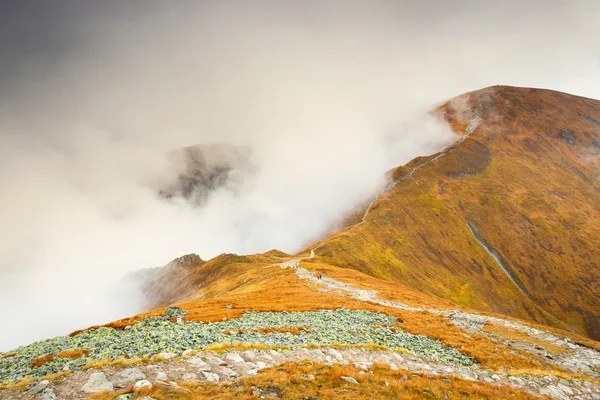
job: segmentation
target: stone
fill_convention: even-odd
[[[571,396],[573,395],[573,391],[567,386],[561,383],[559,383],[558,386],[563,392]]]
[[[202,373],[206,379],[210,382],[215,383],[219,382],[220,378],[219,375],[210,372],[202,371]]]
[[[540,393],[546,396],[552,397],[554,399],[567,399],[567,398],[560,388],[557,386],[552,385],[548,385],[540,390]]]
[[[366,362],[362,361],[364,362],[354,362],[353,365],[357,368],[364,370],[367,370],[373,367],[373,363],[371,362]]]
[[[191,365],[195,367],[200,371],[211,371],[211,366],[199,357],[191,357],[187,362]]]
[[[183,375],[182,378],[183,381],[194,381],[198,380],[198,375],[195,373],[187,373]]]
[[[225,375],[231,378],[236,377],[238,374],[233,370],[225,366],[220,367],[220,369],[221,375]]]
[[[139,368],[127,368],[118,373],[114,376],[112,380],[114,387],[119,388],[125,388],[131,386],[135,382],[141,380],[146,379],[146,377]]]
[[[161,353],[152,358],[161,358],[165,360],[173,359],[173,358],[177,357],[177,354],[173,353],[165,352]]]
[[[207,356],[205,361],[212,365],[221,366],[225,366],[229,364],[220,358],[215,356]]]
[[[245,361],[239,354],[235,353],[230,353],[226,355],[225,354],[225,359],[226,359],[233,362],[234,363],[244,363]]]
[[[508,378],[509,382],[516,386],[521,386],[525,385],[525,382],[521,378],[513,376],[512,376]]]
[[[126,393],[128,394],[123,394],[116,397],[114,400],[132,400],[134,396],[134,394],[132,393]]]
[[[258,371],[258,368],[253,368],[255,369],[247,370],[245,374],[249,376],[253,376],[257,375]]]
[[[183,357],[186,357],[192,354],[195,351],[192,349],[189,349],[185,350],[182,354]]]
[[[242,353],[243,357],[250,361],[252,361],[256,360],[256,355],[253,351],[249,350],[247,350]]]
[[[55,400],[56,398],[56,396],[52,388],[47,388],[41,393],[40,400]]]
[[[86,384],[82,387],[82,391],[86,393],[91,394],[99,392],[106,390],[112,391],[114,388],[113,384],[108,380],[103,372],[98,372],[96,373],[92,373],[89,378]]]
[[[148,396],[146,396],[141,398],[135,399],[138,400],[156,400],[155,398]]]
[[[258,369],[263,369],[268,367],[269,365],[263,362],[259,361],[258,361],[255,363]]]
[[[150,388],[152,387],[152,383],[150,381],[143,379],[145,380],[140,380],[136,382],[134,386],[134,390],[139,390],[142,388]]]
[[[408,379],[407,375],[405,374],[403,374],[400,379],[402,381],[407,381]]]
[[[43,391],[47,388],[49,384],[49,380],[43,380],[33,385],[27,392],[27,394],[32,396],[42,392]]]
[[[347,382],[354,384],[358,384],[358,381],[355,379],[351,377],[345,376],[341,376],[340,379]]]

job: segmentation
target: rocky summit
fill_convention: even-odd
[[[261,398],[346,399],[369,398],[444,399],[600,399],[600,275],[598,254],[600,195],[600,101],[545,90],[496,86],[458,96],[431,112],[455,131],[456,141],[441,152],[416,159],[387,173],[387,185],[339,223],[337,229],[294,255],[275,250],[253,255],[222,254],[208,261],[195,254],[184,255],[159,269],[129,276],[141,281],[147,309],[141,314],[20,347],[0,354],[0,399],[144,399]],[[201,188],[223,185],[231,169],[199,158],[165,196],[187,196]]]

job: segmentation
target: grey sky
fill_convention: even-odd
[[[186,1],[53,1],[1,1],[0,19],[0,219],[6,228],[0,231],[0,311],[9,319],[27,318],[0,333],[0,349],[133,313],[134,298],[111,299],[116,280],[129,270],[160,265],[191,251],[207,259],[223,252],[252,253],[276,248],[293,253],[320,235],[354,205],[369,198],[379,187],[384,170],[437,150],[453,139],[447,127],[422,117],[435,104],[466,91],[497,84],[544,87],[600,99],[600,3],[593,1]],[[197,210],[184,203],[166,203],[155,196],[156,183],[176,174],[165,161],[165,154],[182,146],[219,141],[249,147],[258,172],[236,193],[217,191],[203,208]]]

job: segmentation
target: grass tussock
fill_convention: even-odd
[[[62,351],[56,354],[56,357],[61,358],[77,359],[78,358],[89,355],[90,351],[89,349],[77,349],[75,350],[68,350]]]
[[[53,360],[54,359],[54,355],[50,354],[46,354],[48,355],[41,356],[32,361],[32,367],[38,367],[43,365]]]
[[[6,384],[0,384],[0,390],[6,390],[10,389],[17,390],[23,390],[27,388],[34,380],[31,376],[28,376],[18,381],[13,382]]]
[[[145,364],[147,363],[165,361],[146,356],[141,358],[120,358],[115,360],[105,359],[97,360],[89,363],[82,367],[82,370],[94,369],[99,369],[112,366],[125,367],[133,365]]]
[[[69,371],[63,371],[51,374],[49,374],[45,375],[42,379],[43,380],[53,381],[70,375],[72,374],[72,371],[68,370]]]

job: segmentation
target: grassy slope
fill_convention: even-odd
[[[576,113],[600,120],[598,102],[552,92],[498,87],[467,95],[466,99],[476,106],[481,102],[485,122],[467,139],[450,152],[425,167],[381,197],[370,210],[367,223],[350,226],[331,235],[320,243],[316,258],[302,262],[304,268],[364,288],[377,290],[381,297],[416,306],[456,309],[456,304],[489,312],[494,312],[561,327],[542,308],[588,334],[596,332],[588,321],[595,316],[594,304],[598,301],[598,266],[597,190],[592,177],[597,166],[583,159],[595,154],[588,146],[592,135],[600,131]],[[154,284],[147,289],[155,310],[109,324],[120,329],[145,316],[162,315],[165,306],[176,303],[190,312],[184,319],[210,321],[238,317],[248,311],[314,310],[328,308],[366,309],[394,315],[401,319],[403,330],[437,339],[476,358],[485,369],[517,371],[558,371],[556,365],[490,338],[465,331],[438,315],[396,309],[319,291],[307,281],[299,279],[293,269],[281,269],[277,264],[292,257],[276,250],[263,254],[244,256],[225,254],[208,261],[186,256],[184,262],[175,261],[159,275]],[[521,293],[477,242],[466,226],[468,217],[489,244],[496,248],[526,287],[534,302]],[[470,112],[457,113],[449,103],[439,109],[459,133],[464,130],[471,116]],[[560,129],[572,129],[581,139],[576,148],[558,139]],[[417,159],[391,173],[392,179],[398,180],[424,159]],[[507,328],[491,326],[486,330],[510,339],[519,335]],[[588,346],[600,348],[599,343],[561,331],[565,335]],[[364,209],[345,221],[359,222]],[[583,176],[573,175],[574,167]]]
[[[600,128],[583,116],[600,122],[600,102],[552,91],[506,87],[493,87],[464,95],[436,110],[445,117],[457,132],[463,132],[476,109],[485,121],[464,141],[452,151],[423,167],[376,202],[370,211],[367,223],[351,226],[325,239],[317,252],[327,263],[358,270],[383,279],[392,280],[465,306],[485,311],[492,311],[572,330],[596,338],[600,338],[600,324],[597,306],[600,302],[600,254],[597,250],[600,243],[600,184],[598,180],[600,151],[594,141],[600,141]],[[487,242],[495,248],[522,282],[533,301],[529,300],[509,279],[475,239],[466,226],[467,218],[475,225]],[[392,172],[392,179],[399,180],[422,160],[414,160],[408,165]]]

